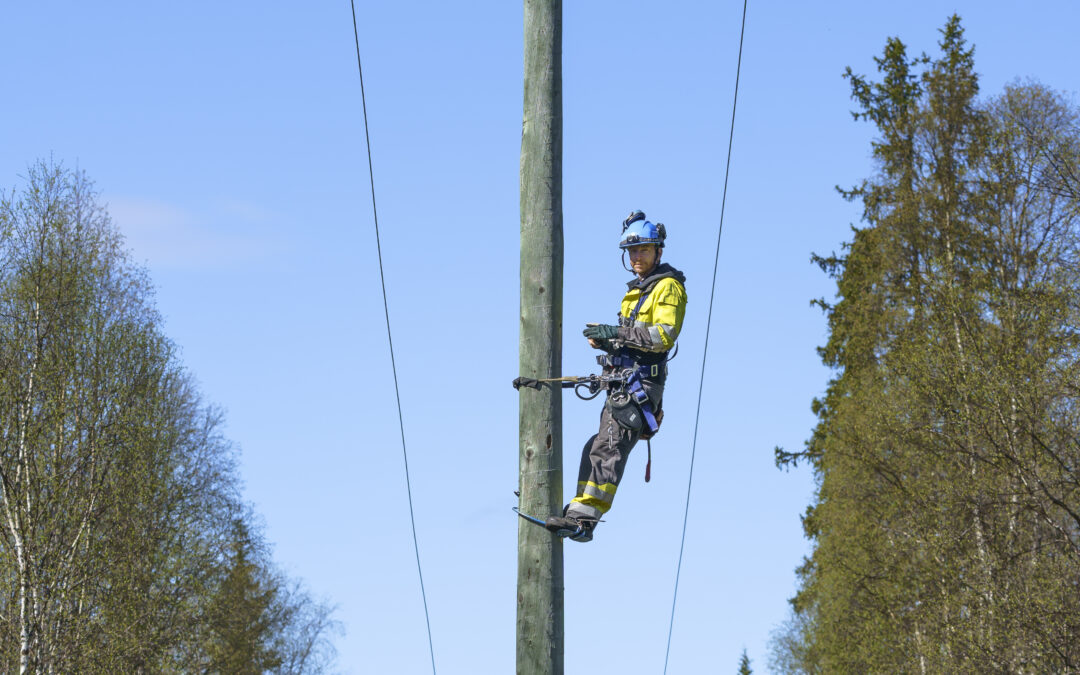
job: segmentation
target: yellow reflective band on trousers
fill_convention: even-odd
[[[582,481],[578,483],[578,496],[571,500],[572,503],[578,503],[598,510],[601,514],[607,512],[611,507],[617,487],[616,485],[611,483],[597,484],[590,481]]]

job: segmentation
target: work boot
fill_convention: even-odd
[[[545,524],[546,528],[558,535],[575,541],[584,543],[592,540],[592,534],[597,520],[571,515],[564,509],[564,516],[553,516],[546,519]]]

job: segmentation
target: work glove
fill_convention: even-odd
[[[613,325],[599,324],[594,325],[589,325],[584,329],[583,333],[586,338],[598,340],[609,340],[618,337],[618,327]]]
[[[610,353],[615,351],[615,348],[610,340],[594,340],[595,344],[595,348]]]

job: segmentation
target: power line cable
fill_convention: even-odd
[[[697,441],[709,338],[718,270],[718,265],[732,151],[734,128],[746,17],[748,0],[744,0],[732,110],[719,225],[705,338],[693,437],[684,519],[672,606],[671,617],[665,657],[664,673],[667,673],[673,629],[679,581],[685,546],[696,445]]]
[[[372,200],[372,205],[381,285],[392,369],[398,413],[411,524],[420,586],[422,596],[433,675],[436,671],[431,627],[426,594],[424,587],[409,473],[401,400],[390,323],[385,277],[381,249],[375,194],[372,157],[361,60],[355,8],[355,0],[350,0],[358,67],[360,78],[364,125]]]

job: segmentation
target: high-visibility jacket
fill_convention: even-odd
[[[685,313],[687,299],[684,274],[665,263],[658,266],[648,278],[628,281],[628,290],[622,301],[619,314],[620,324],[617,338],[612,341],[615,348],[626,348],[630,354],[646,362],[657,360],[673,347],[679,334]]]
[[[653,414],[660,409],[666,376],[666,354],[674,345],[682,325],[687,301],[684,275],[669,265],[663,264],[657,267],[648,278],[631,280],[620,307],[618,335],[610,343],[611,356],[630,356],[639,366],[652,365],[654,369],[642,369],[641,382]],[[601,417],[600,430],[584,447],[576,494],[567,507],[567,515],[596,521],[610,509],[631,450],[639,439],[639,432],[633,432],[619,425],[612,416],[610,405],[606,405]]]

